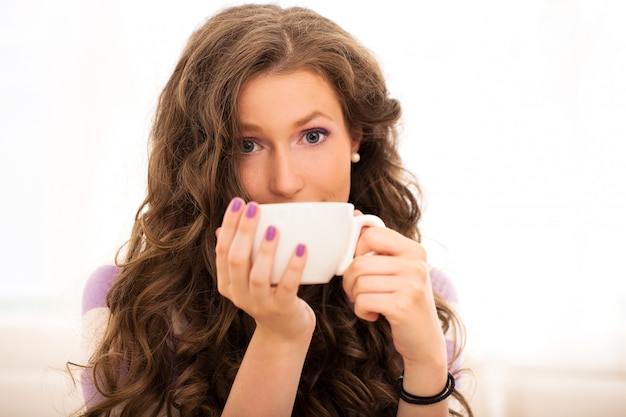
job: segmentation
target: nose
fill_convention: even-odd
[[[276,150],[270,161],[270,191],[281,198],[288,199],[292,198],[297,195],[300,190],[302,190],[304,183],[300,171],[301,167],[294,156],[289,150]]]

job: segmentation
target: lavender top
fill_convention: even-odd
[[[106,308],[106,297],[108,292],[112,286],[119,272],[119,267],[112,265],[106,265],[100,267],[91,275],[86,283],[83,294],[82,311],[83,317],[87,315],[91,312],[96,313],[98,309]],[[442,271],[433,269],[431,272],[431,281],[434,291],[447,301],[453,303],[457,302],[457,294],[453,284]],[[92,374],[89,369],[85,369],[82,375],[82,379],[81,383],[85,400],[88,407],[94,401],[99,398],[92,379]],[[447,340],[448,362],[452,359],[454,345],[451,340]],[[452,366],[452,369],[458,369],[459,365],[456,361]]]

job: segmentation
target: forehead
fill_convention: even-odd
[[[288,73],[266,73],[258,75],[245,83],[240,93],[238,106],[240,121],[244,123],[258,119],[272,119],[277,118],[286,119],[302,117],[302,112],[319,112],[337,115],[341,117],[343,113],[335,91],[325,78],[312,71],[302,70]]]

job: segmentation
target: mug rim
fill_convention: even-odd
[[[270,207],[277,206],[284,207],[288,205],[289,207],[304,206],[322,205],[327,206],[342,206],[340,207],[350,206],[354,208],[353,204],[349,202],[320,201],[319,201],[308,201],[304,202],[295,202],[273,203],[263,203],[257,204],[261,207]]]

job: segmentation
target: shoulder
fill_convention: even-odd
[[[116,278],[119,272],[119,267],[112,265],[106,265],[98,268],[91,274],[87,280],[83,291],[82,308],[82,341],[83,351],[87,358],[93,353],[107,326],[109,315],[109,310],[106,303],[106,297]]]
[[[458,302],[458,298],[456,289],[452,280],[448,276],[445,272],[440,269],[432,268],[430,271],[431,283],[433,290],[449,303],[454,303]]]
[[[434,292],[436,293],[454,308],[458,305],[458,298],[455,286],[452,280],[447,273],[440,269],[433,268],[430,270],[431,284]],[[454,335],[450,334],[446,334],[446,341],[449,367],[451,372],[454,374],[461,368],[461,358],[459,355],[461,346],[459,345],[460,341],[458,338],[458,332]]]
[[[106,305],[106,297],[116,278],[119,272],[119,268],[114,265],[105,265],[98,268],[91,274],[86,282],[83,292],[82,307],[82,311],[83,315],[93,309],[107,306]]]

